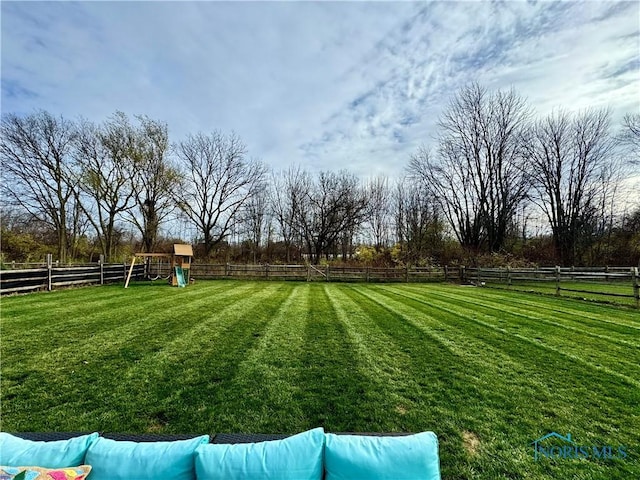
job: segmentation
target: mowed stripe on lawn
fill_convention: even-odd
[[[347,333],[347,326],[341,321],[330,298],[332,287],[321,284],[311,284],[306,287],[307,307],[303,330],[305,349],[300,370],[296,381],[305,387],[301,390],[300,406],[309,422],[333,431],[352,431],[352,426],[361,424],[363,415],[368,415],[365,405],[365,396],[373,387],[373,382],[369,373],[365,374],[360,367],[355,345]]]
[[[433,356],[422,368],[431,373],[441,362],[453,365],[446,385],[431,381],[428,390],[436,393],[435,406],[428,400],[424,406],[427,411],[439,407],[442,420],[436,421],[439,433],[445,433],[441,446],[446,455],[459,456],[461,449],[456,439],[465,430],[477,435],[492,460],[486,466],[508,476],[529,454],[527,439],[541,432],[558,430],[575,432],[582,438],[601,442],[603,435],[628,444],[637,444],[638,415],[620,416],[621,412],[640,401],[640,390],[629,384],[626,375],[622,384],[617,376],[573,362],[560,352],[548,352],[528,339],[497,330],[490,325],[475,321],[473,309],[461,309],[454,301],[440,302],[431,287],[424,287],[422,298],[411,298],[406,286],[354,286],[353,289],[421,330],[427,347],[420,349],[421,353],[430,348],[432,338],[449,347],[456,357],[451,359],[444,355]],[[514,453],[500,463],[495,460],[506,447]],[[443,286],[444,291],[457,292],[461,290]],[[376,312],[376,318],[384,318],[384,313]],[[420,367],[413,376],[420,376]],[[463,466],[464,458],[457,461]]]
[[[228,380],[227,388],[212,399],[209,406],[211,423],[216,431],[273,432],[295,432],[305,420],[298,403],[299,393],[301,386],[295,381],[300,365],[300,359],[305,349],[302,327],[308,306],[306,299],[301,292],[304,285],[290,283],[288,296],[275,309],[265,325],[265,329],[254,333],[256,340],[251,349],[244,352],[233,375]]]
[[[550,398],[545,386],[533,378],[521,379],[517,364],[498,351],[482,351],[479,344],[468,339],[458,324],[452,327],[440,320],[439,315],[431,316],[421,310],[393,300],[386,292],[366,286],[352,286],[351,293],[369,312],[387,336],[396,342],[396,349],[408,353],[405,367],[419,387],[412,391],[404,422],[410,425],[417,425],[419,430],[434,430],[438,432],[443,457],[452,459],[461,471],[461,478],[471,478],[474,467],[469,464],[470,456],[463,446],[465,435],[478,439],[483,451],[492,458],[492,470],[497,473],[517,471],[517,464],[526,454],[526,442],[508,458],[500,458],[499,453],[513,436],[522,436],[523,425],[513,428],[514,419],[520,421],[528,406],[520,402],[523,396],[538,395]]]
[[[565,326],[566,319],[549,320],[534,311],[509,306],[508,298],[504,297],[500,300],[488,300],[480,294],[470,298],[450,291],[444,292],[430,291],[428,300],[424,300],[418,291],[403,288],[403,295],[408,298],[441,306],[453,304],[463,307],[467,311],[473,311],[472,316],[467,318],[476,323],[481,323],[488,327],[568,356],[573,360],[597,369],[601,369],[614,376],[618,376],[634,386],[640,387],[640,333],[627,329],[626,334],[607,335],[593,334],[585,328],[569,327]]]
[[[479,353],[483,351],[483,346],[492,347],[498,355],[507,355],[514,360],[521,359],[525,365],[533,365],[535,371],[542,371],[550,375],[553,374],[555,368],[560,368],[559,373],[576,369],[586,378],[592,375],[602,376],[605,380],[608,376],[615,376],[618,380],[604,382],[619,384],[621,379],[624,383],[620,386],[623,391],[636,387],[637,381],[627,372],[618,372],[602,366],[592,364],[581,358],[530,338],[508,328],[512,320],[509,316],[496,308],[495,315],[509,322],[503,327],[494,325],[472,308],[459,307],[461,302],[456,303],[446,296],[439,299],[437,293],[431,292],[427,299],[414,297],[403,291],[394,290],[394,287],[382,287],[382,293],[387,295],[389,302],[397,302],[403,309],[411,309],[419,314],[431,312],[431,318],[451,322],[459,334],[464,333],[466,339],[476,339],[484,343],[477,345]],[[544,333],[540,333],[540,340],[545,340]],[[599,381],[598,387],[603,388],[603,393],[607,392]]]
[[[232,403],[231,384],[243,359],[257,345],[259,338],[267,328],[271,319],[291,292],[290,286],[282,284],[246,284],[236,283],[224,296],[199,302],[190,306],[195,320],[191,327],[167,343],[156,353],[128,371],[123,383],[119,387],[121,396],[143,385],[138,398],[129,409],[147,422],[146,429],[177,432],[210,431],[214,429],[217,412],[216,405]]]
[[[640,332],[640,326],[638,322],[638,311],[630,308],[610,306],[596,303],[586,302],[568,298],[519,292],[503,289],[481,288],[469,286],[451,290],[451,286],[433,285],[429,292],[446,292],[452,295],[456,295],[466,300],[487,299],[492,299],[500,303],[505,307],[521,307],[536,319],[542,315],[546,318],[560,318],[565,322],[572,323],[579,326],[587,326],[591,329],[603,330],[605,334],[611,333],[634,334]],[[419,288],[419,285],[406,285],[407,288]]]
[[[389,296],[385,302],[402,312],[414,312],[415,318],[428,318],[429,323],[436,319],[450,328],[436,333],[446,337],[455,345],[466,345],[466,350],[480,365],[479,372],[498,369],[510,377],[503,382],[502,375],[490,375],[494,389],[501,388],[516,401],[529,408],[539,406],[538,412],[546,413],[552,411],[551,417],[557,426],[560,420],[570,427],[577,417],[583,417],[585,421],[607,417],[616,418],[618,412],[630,404],[637,404],[640,400],[640,390],[636,385],[637,381],[626,371],[618,372],[593,365],[584,360],[577,361],[572,355],[544,345],[517,333],[512,333],[506,328],[498,328],[486,322],[478,320],[473,309],[461,309],[458,303],[439,300],[435,292],[430,292],[427,298],[409,299],[403,287],[377,287]],[[617,427],[631,435],[638,425],[622,421]],[[542,387],[527,393],[527,386],[532,379]],[[499,315],[511,321],[506,314]],[[506,403],[500,403],[501,409]]]
[[[71,339],[75,342],[81,342],[87,339],[93,340],[87,347],[98,345],[101,335],[109,340],[109,346],[119,335],[113,335],[116,329],[122,329],[121,333],[126,336],[128,332],[139,334],[135,329],[152,329],[151,339],[170,330],[166,329],[158,330],[155,322],[151,321],[154,317],[160,317],[164,321],[177,323],[181,319],[177,308],[180,304],[187,305],[200,299],[211,299],[220,291],[225,291],[223,284],[210,289],[191,290],[179,296],[176,290],[163,291],[155,286],[142,291],[140,286],[125,291],[121,286],[107,286],[100,289],[86,288],[70,291],[59,291],[16,297],[14,302],[3,302],[3,318],[11,318],[11,328],[19,329],[28,334],[31,347],[43,351],[53,346],[64,344]],[[30,297],[48,297],[47,305],[56,301],[57,307],[33,308],[30,303]],[[3,346],[10,352],[14,344],[9,343]],[[81,293],[80,299],[76,302],[75,293]],[[92,297],[87,298],[86,292],[93,292]],[[6,340],[11,343],[12,337]],[[18,344],[16,348],[24,348]]]
[[[130,296],[123,295],[120,300],[130,305],[125,309],[126,314],[115,318],[110,310],[88,322],[95,324],[106,323],[112,327],[103,327],[95,334],[52,343],[50,348],[37,349],[36,354],[20,355],[17,362],[3,362],[3,378],[6,387],[15,387],[10,396],[20,396],[22,392],[39,393],[44,405],[30,404],[20,413],[28,422],[34,409],[49,407],[47,421],[70,422],[65,430],[77,430],[79,425],[91,424],[91,429],[111,430],[131,420],[133,430],[145,429],[144,422],[151,421],[151,428],[157,428],[154,422],[170,424],[170,417],[162,405],[167,399],[168,391],[184,389],[188,365],[183,362],[184,358],[199,361],[215,356],[218,362],[232,353],[233,357],[227,363],[234,365],[243,353],[234,348],[234,340],[243,338],[244,328],[238,328],[234,319],[252,314],[252,306],[262,309],[271,304],[276,309],[281,299],[273,293],[286,287],[279,285],[257,285],[237,283],[220,290],[210,291],[206,288],[189,290],[188,294],[176,299],[171,295],[172,289],[165,292],[169,299],[159,304],[143,295],[136,304],[130,304]],[[212,332],[203,333],[208,324],[216,324],[222,332],[230,332],[215,349],[210,343]],[[163,361],[174,341],[182,356]],[[140,381],[127,381],[128,377],[137,378],[132,372],[140,369],[145,372]],[[23,348],[34,336],[27,330],[23,339]],[[75,408],[81,411],[81,415],[65,415]],[[174,370],[173,374],[163,374],[166,365]],[[205,371],[207,364],[202,362],[195,370]],[[266,314],[258,318],[264,324],[270,315]],[[4,415],[17,413],[7,409],[5,404]],[[151,410],[149,415],[137,415],[146,409]],[[75,317],[77,322],[85,322],[84,318]],[[69,396],[67,392],[78,392],[79,395]],[[207,342],[207,348],[200,348],[202,342]],[[14,371],[18,377],[12,383]],[[72,310],[67,316],[74,318]],[[47,336],[39,340],[46,343]],[[156,397],[164,401],[157,404]],[[244,329],[251,324],[245,321]]]

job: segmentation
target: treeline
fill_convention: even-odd
[[[612,128],[609,111],[593,109],[577,113],[559,110],[544,118],[535,117],[526,102],[514,90],[490,92],[475,83],[457,92],[438,122],[436,148],[422,148],[412,156],[401,179],[378,177],[363,181],[346,170],[313,174],[296,166],[276,173],[249,155],[245,145],[236,133],[196,133],[171,144],[166,123],[143,116],[131,118],[119,111],[100,124],[81,119],[72,121],[42,110],[28,115],[7,114],[2,116],[0,155],[2,163],[2,261],[37,261],[53,247],[59,260],[93,260],[100,254],[109,262],[133,251],[163,251],[174,241],[194,243],[199,260],[266,262],[319,262],[324,259],[356,260],[375,264],[500,263],[517,261],[544,264],[637,264],[640,260],[640,208],[637,202],[631,211],[620,210],[624,181],[640,162],[640,114],[627,115],[619,128]],[[189,239],[173,227],[188,224]]]

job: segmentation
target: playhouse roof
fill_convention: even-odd
[[[188,256],[193,256],[193,250],[191,245],[185,244],[174,244],[173,246],[175,255]]]

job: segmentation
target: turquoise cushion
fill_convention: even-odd
[[[353,435],[344,435],[326,434],[325,459],[326,480],[429,480],[440,480],[437,436],[432,432],[424,432],[419,434],[391,437],[377,437]]]
[[[275,480],[321,480],[323,471],[322,464],[324,440],[324,433],[321,427],[289,437],[282,440],[243,444],[212,444],[199,446],[196,450],[196,473],[198,480],[216,480],[220,479],[231,480],[260,480],[264,479]]]
[[[85,463],[92,466],[89,480],[155,480],[160,479],[183,480],[195,480],[194,461],[194,454],[196,447],[209,442],[209,435],[204,435],[193,439],[177,441],[142,442],[116,441],[104,438],[100,438],[92,444],[87,452]]]
[[[61,441],[50,441],[46,442],[25,440],[7,433],[0,432],[0,465],[9,466],[26,466],[35,465],[45,468],[59,468],[82,465],[89,446],[98,439],[98,433],[84,435]]]

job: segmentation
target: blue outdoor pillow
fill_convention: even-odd
[[[61,468],[82,465],[89,446],[98,438],[98,433],[75,437],[68,440],[54,441],[32,441],[23,439],[4,432],[0,432],[0,465],[15,467],[17,466],[34,465],[45,468]]]
[[[325,446],[325,467],[326,473],[325,480],[440,480],[440,476],[437,437],[433,432],[424,432],[418,434],[403,436],[374,437],[370,436],[327,434]]]
[[[176,480],[195,480],[194,461],[194,454],[196,447],[209,442],[209,435],[204,435],[189,440],[173,441],[143,442],[119,441],[103,438],[99,438],[87,451],[85,463],[92,466],[90,480],[155,480],[159,479]]]
[[[303,480],[321,480],[323,471],[322,465],[324,440],[324,432],[321,427],[280,440],[245,444],[212,444],[199,446],[196,450],[195,466],[198,480]]]

